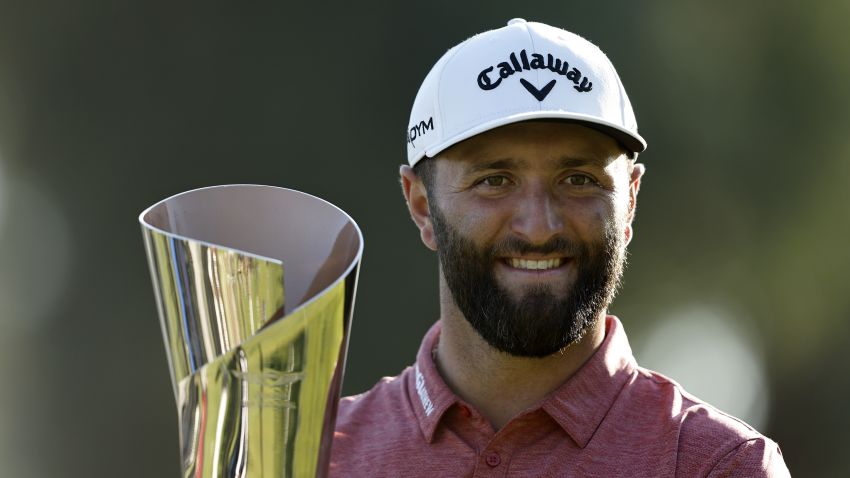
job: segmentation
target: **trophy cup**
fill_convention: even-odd
[[[198,189],[173,196],[150,207],[139,215],[177,404],[183,477],[228,477],[262,478],[326,476],[363,242],[359,228],[346,213],[324,200],[293,190],[259,185],[229,185]]]

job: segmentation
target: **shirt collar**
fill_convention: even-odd
[[[432,441],[436,428],[445,412],[458,400],[439,373],[434,360],[433,354],[438,342],[441,328],[441,324],[438,320],[429,330],[424,337],[417,355],[416,363],[411,371],[407,380],[411,403],[423,434],[428,444]]]
[[[545,399],[541,406],[581,448],[585,447],[608,412],[636,366],[626,335],[618,318],[614,316],[607,316],[605,320],[606,334],[601,346],[575,374]],[[436,428],[445,413],[458,399],[443,380],[437,369],[433,356],[433,352],[438,342],[441,328],[438,320],[426,334],[418,351],[416,363],[408,377],[407,384],[413,409],[425,439],[430,443],[433,439]]]
[[[581,448],[585,447],[612,406],[623,387],[636,368],[636,363],[621,323],[616,316],[607,316],[605,321],[606,335],[600,347],[582,367],[569,379],[544,400],[542,407]]]

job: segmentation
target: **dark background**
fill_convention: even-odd
[[[594,2],[486,2],[85,2],[1,0],[0,5],[0,459],[5,477],[178,476],[176,412],[137,217],[144,208],[172,194],[198,187],[226,183],[264,183],[303,190],[339,205],[359,222],[366,241],[344,392],[363,392],[383,375],[394,375],[413,360],[421,336],[437,316],[436,258],[422,246],[404,207],[397,178],[398,165],[405,161],[404,136],[411,104],[421,81],[442,52],[478,31],[499,27],[514,15],[550,23],[584,35],[608,53],[626,85],[649,149],[640,158],[647,166],[624,288],[611,310],[623,319],[639,361],[673,375],[694,392],[739,415],[779,442],[794,476],[847,476],[850,315],[850,205],[850,137],[850,36],[847,32],[850,3],[842,1]]]

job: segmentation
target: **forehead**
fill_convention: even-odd
[[[516,123],[500,127],[475,136],[455,145],[438,155],[458,167],[476,169],[488,163],[503,163],[515,166],[548,165],[559,167],[575,163],[585,163],[604,167],[620,158],[625,156],[625,151],[613,138],[591,128],[573,122],[539,120]]]

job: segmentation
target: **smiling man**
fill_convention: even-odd
[[[607,57],[596,46],[565,30],[515,19],[506,27],[476,35],[445,53],[425,79],[415,100],[408,130],[408,163],[400,171],[404,197],[425,246],[437,252],[439,260],[440,319],[425,336],[415,364],[397,377],[384,379],[367,393],[341,400],[332,453],[332,476],[462,476],[739,477],[789,476],[777,445],[747,425],[688,394],[674,381],[636,365],[620,319],[606,314],[622,274],[644,168],[635,158],[646,148],[621,81]]]

